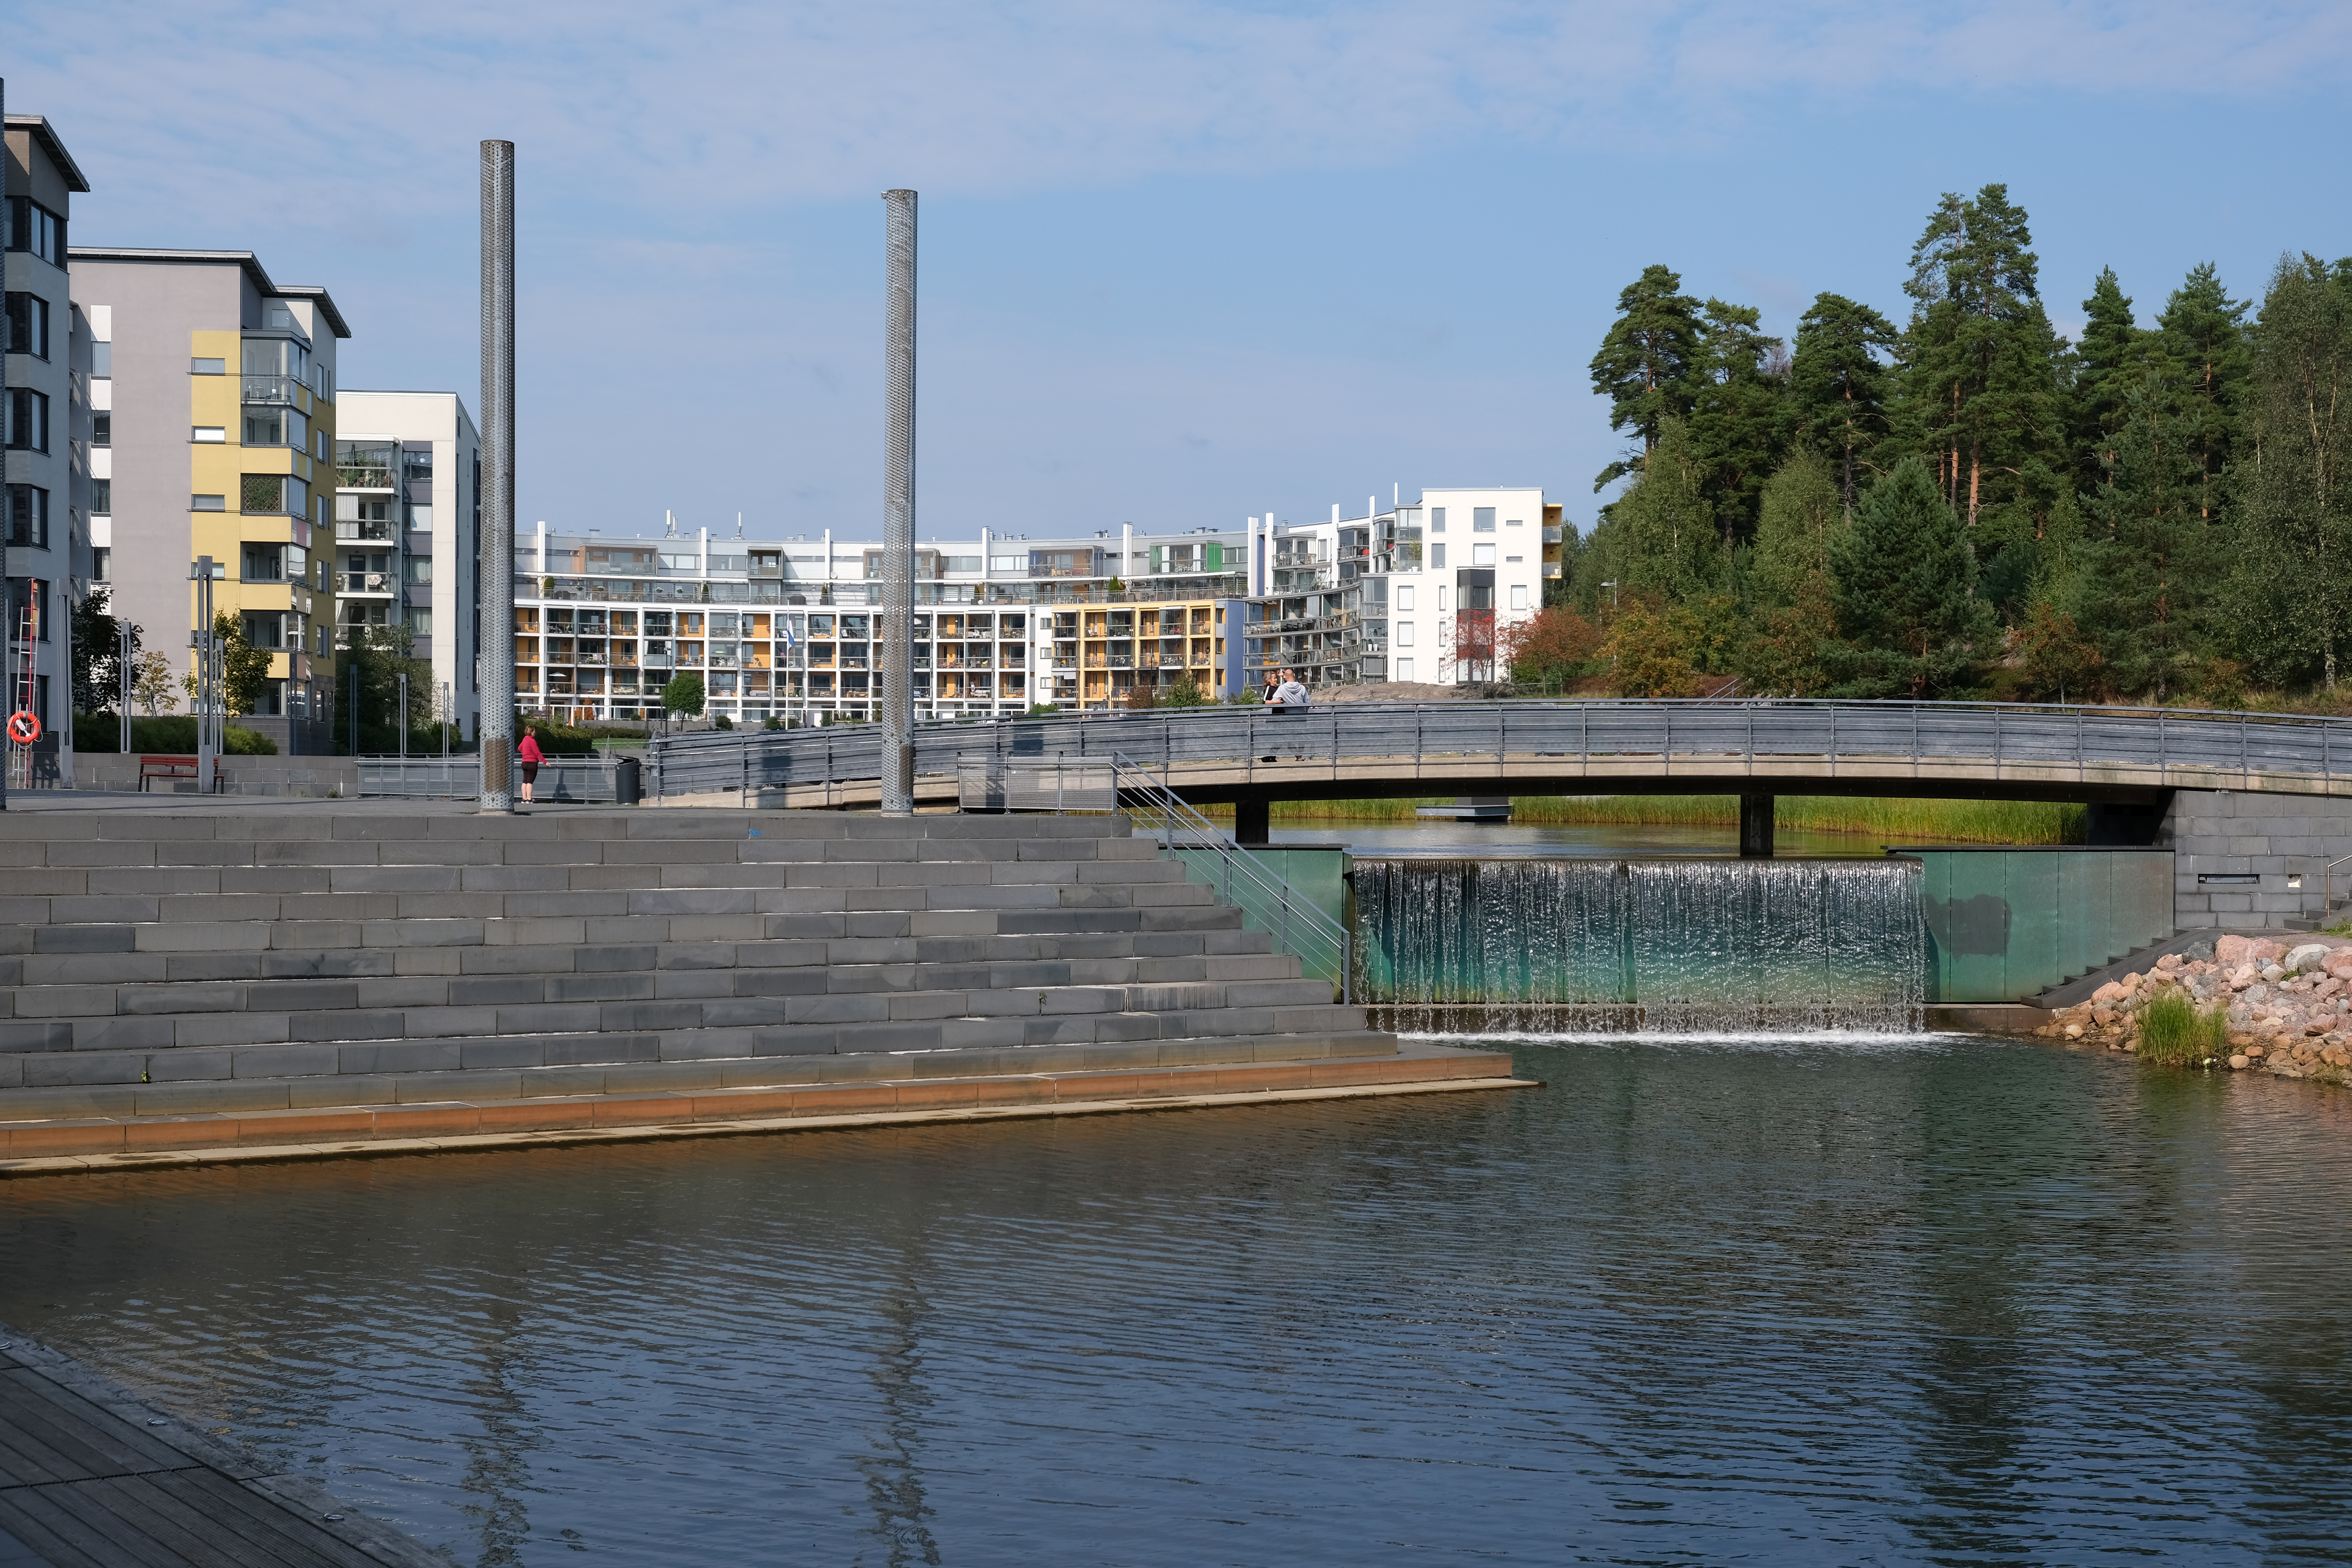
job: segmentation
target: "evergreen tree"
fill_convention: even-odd
[[[1811,584],[1827,577],[1831,543],[1848,523],[1839,489],[1827,461],[1815,451],[1801,448],[1780,466],[1764,489],[1750,574],[1758,605],[1773,608],[1796,605]]]
[[[1621,293],[1618,316],[1590,365],[1595,391],[1612,398],[1611,429],[1638,435],[1642,444],[1639,458],[1646,458],[1657,444],[1664,419],[1689,415],[1706,359],[1706,329],[1699,301],[1680,292],[1680,275],[1662,265],[1653,265]],[[1631,453],[1602,470],[1594,482],[1596,492],[1634,469],[1638,459]]]
[[[1994,637],[1995,620],[1989,606],[1974,594],[1976,562],[1968,540],[1927,464],[1913,458],[1900,464],[1865,496],[1849,530],[1835,537],[1829,549],[1829,564],[1838,629],[1853,647],[1838,660],[1844,695],[1938,697],[1963,684],[1969,666]]]
[[[1703,307],[1703,353],[1696,372],[1690,426],[1692,458],[1727,547],[1754,534],[1759,498],[1780,454],[1786,423],[1786,350],[1781,341],[1760,331],[1759,310],[1710,298]]]
[[[2124,295],[2113,268],[2102,268],[2091,297],[2083,302],[2086,324],[2075,349],[2075,369],[2070,431],[2075,485],[2087,493],[2110,481],[2107,467],[2113,457],[2116,436],[2125,418],[2124,402],[2139,388],[2146,358],[2145,335],[2136,324],[2131,299]]]
[[[2065,353],[2038,296],[2038,268],[2024,212],[2009,201],[2005,184],[1988,184],[1971,200],[1948,193],[1913,250],[1911,279],[1905,285],[1915,310],[1902,346],[1899,425],[1906,449],[1928,461],[1936,486],[1973,532],[1990,510],[2008,513],[1983,543],[1994,546],[2039,531],[2039,520],[2062,488],[2063,424],[2057,372]]]
[[[1611,507],[1602,529],[1612,535],[1609,551],[1621,593],[1645,591],[1681,600],[1716,584],[1722,568],[1712,509],[1702,492],[1685,422],[1671,414],[1661,420],[1656,445],[1627,489]]]
[[[2282,259],[2265,296],[2255,335],[2255,371],[2245,434],[2250,451],[2238,462],[2241,504],[2231,596],[2237,640],[2259,676],[2273,680],[2316,677],[2333,692],[2340,653],[2352,629],[2352,595],[2346,595],[2347,569],[2352,567],[2352,489],[2346,477],[2352,461],[2352,260],[2339,261],[2333,271],[2309,255]]]
[[[2179,393],[2180,437],[2198,468],[2199,516],[2209,527],[2221,524],[2224,487],[2237,456],[2242,405],[2252,370],[2252,350],[2244,321],[2248,302],[2230,300],[2210,263],[2199,265],[2172,293],[2157,322],[2155,353],[2172,369]]]
[[[2209,530],[2199,514],[2200,480],[2181,416],[2180,389],[2167,364],[2145,366],[2119,403],[2111,426],[2101,431],[2103,482],[2086,495],[2091,526],[2071,597],[2074,621],[2096,652],[2105,684],[2110,689],[2166,701],[2189,684],[2204,645],[2204,624],[2216,569]]]
[[[1821,293],[1799,322],[1790,377],[1791,413],[1800,438],[1839,464],[1839,493],[1843,509],[1850,513],[1856,499],[1856,465],[1868,466],[1870,455],[1886,433],[1886,368],[1876,355],[1893,350],[1899,339],[1895,327],[1875,310],[1836,294]]]

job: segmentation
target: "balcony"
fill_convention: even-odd
[[[241,402],[247,405],[273,405],[292,407],[297,405],[297,392],[305,384],[293,376],[271,374],[245,374],[242,378]]]
[[[366,521],[337,520],[335,538],[340,542],[392,542],[395,538],[395,525],[388,521]]]
[[[340,593],[391,595],[397,591],[398,579],[396,574],[386,572],[344,572],[337,574]]]
[[[1563,542],[1563,526],[1548,524],[1542,527],[1543,543],[1547,545],[1556,545]]]
[[[389,491],[395,488],[394,469],[388,464],[380,465],[346,463],[337,466],[337,488],[347,489],[378,489]]]

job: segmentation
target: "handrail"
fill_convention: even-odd
[[[2323,902],[2321,913],[2325,915],[2332,907],[2332,873],[2336,868],[2352,860],[2351,854],[2330,862],[2323,869]]]
[[[1207,875],[1223,901],[1265,921],[1279,950],[1299,959],[1305,972],[1336,979],[1341,1003],[1351,1004],[1354,959],[1352,934],[1346,925],[1315,906],[1265,859],[1244,847],[1129,757],[1114,752],[1109,759],[1118,800],[1139,829],[1157,837],[1163,854],[1198,870],[1208,860]]]

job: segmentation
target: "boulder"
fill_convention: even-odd
[[[2268,939],[2251,939],[2248,952],[2249,960],[2259,964],[2273,963],[2284,957],[2287,950],[2284,943]]]
[[[2315,971],[2323,965],[2334,950],[2326,944],[2318,942],[2305,942],[2295,947],[2284,955],[2284,968],[2294,972]]]
[[[2229,1059],[2229,1065],[2232,1069],[2242,1070],[2248,1067],[2250,1058],[2243,1053],[2231,1054]]]
[[[2110,1006],[2128,994],[2126,987],[2121,984],[2112,981],[2102,985],[2092,994],[2091,1003],[2094,1007]]]
[[[2215,945],[2215,961],[2222,965],[2233,967],[2246,962],[2252,939],[2237,935],[2223,935],[2217,940]]]

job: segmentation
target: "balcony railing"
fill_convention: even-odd
[[[242,377],[242,403],[247,405],[270,405],[295,406],[297,402],[297,390],[304,384],[293,376],[268,374],[247,374]]]
[[[338,488],[351,489],[394,489],[395,483],[394,469],[388,465],[353,464],[340,464],[337,468]]]
[[[347,594],[376,594],[390,595],[397,591],[397,575],[391,573],[362,572],[345,572],[337,574],[341,592]]]
[[[395,536],[395,526],[388,521],[366,521],[339,520],[336,524],[337,541],[392,542]]]

